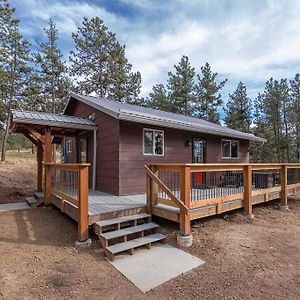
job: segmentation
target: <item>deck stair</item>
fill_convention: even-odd
[[[125,216],[97,222],[94,225],[95,230],[99,237],[100,242],[104,250],[106,255],[110,260],[114,260],[116,254],[127,251],[131,254],[133,254],[136,248],[144,246],[150,249],[152,243],[160,241],[164,242],[167,237],[159,232],[160,227],[151,221],[151,215],[144,213],[140,213],[140,214]]]
[[[43,204],[44,202],[44,194],[39,192],[37,192],[31,197],[26,197],[25,199],[29,206],[32,207],[37,207]]]

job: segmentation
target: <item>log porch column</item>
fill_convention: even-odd
[[[41,142],[39,141],[37,145],[37,192],[42,192],[42,185],[43,167],[42,163],[43,161],[43,146]]]
[[[44,141],[44,163],[51,163],[52,157],[52,152],[51,141],[52,135],[51,137],[51,132],[50,128],[46,128],[45,132]],[[50,205],[51,201],[51,171],[49,166],[45,166],[45,178],[44,182],[45,186],[44,193],[45,191],[45,203],[44,201],[45,206]]]

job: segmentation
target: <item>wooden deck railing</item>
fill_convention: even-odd
[[[287,206],[287,198],[289,193],[295,193],[300,186],[300,164],[152,164],[145,167],[147,183],[147,207],[149,212],[163,216],[163,213],[167,218],[177,220],[174,216],[174,208],[179,210],[180,231],[182,235],[190,235],[190,220],[213,214],[219,214],[225,211],[237,208],[244,207],[245,213],[252,214],[252,205],[259,203],[280,198],[282,206]],[[168,212],[162,213],[164,207],[169,207]]]
[[[49,205],[51,202],[51,197],[55,196],[61,200],[60,205],[62,212],[64,208],[64,201],[66,201],[77,207],[78,214],[77,218],[78,222],[78,241],[84,241],[88,239],[88,227],[89,223],[88,216],[88,171],[90,164],[66,164],[44,163],[45,171],[44,189],[45,199],[45,205]]]

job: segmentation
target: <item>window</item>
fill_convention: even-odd
[[[239,143],[238,141],[226,140],[222,140],[222,158],[238,158],[239,156]]]
[[[143,137],[144,149],[144,155],[152,155],[163,156],[164,154],[164,132],[160,130],[158,130],[144,129]]]
[[[66,151],[67,153],[71,153],[72,151],[72,141],[70,140],[66,142]]]

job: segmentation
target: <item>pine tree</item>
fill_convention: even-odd
[[[146,102],[148,107],[165,111],[170,111],[171,109],[170,102],[168,97],[167,92],[163,84],[158,84],[154,86],[153,85],[152,91],[149,95]]]
[[[204,119],[211,122],[219,124],[220,122],[220,115],[218,111],[219,108],[223,103],[220,92],[228,80],[226,79],[218,83],[216,80],[218,73],[213,73],[210,65],[206,62],[205,66],[201,67],[201,76],[197,74],[198,82],[196,85],[196,100],[194,112],[194,116]]]
[[[101,18],[96,17],[91,19],[84,18],[82,26],[77,33],[73,33],[73,38],[75,42],[75,51],[71,51],[70,61],[72,62],[71,71],[72,75],[81,78],[78,82],[78,89],[82,92],[88,94],[93,92],[102,97],[107,97],[118,101],[134,103],[137,96],[139,94],[141,85],[141,76],[139,72],[135,73],[131,72],[132,67],[128,62],[125,56],[125,47],[118,43],[114,34],[108,30]]]
[[[286,100],[288,96],[288,89],[286,80],[281,80],[279,81],[272,78],[267,82],[264,92],[261,96],[262,102],[262,112],[265,116],[265,122],[269,125],[272,135],[268,141],[269,146],[275,150],[276,158],[276,162],[283,162],[289,159],[287,136],[288,126],[286,113],[287,109]]]
[[[68,87],[69,83],[66,77],[66,68],[62,53],[58,46],[58,31],[52,19],[49,20],[48,28],[44,28],[47,40],[45,43],[40,43],[38,51],[34,56],[34,60],[38,68],[37,72],[38,72],[41,82],[41,91],[43,100],[46,105],[42,110],[54,113],[57,112],[61,112],[65,104],[65,99],[67,95],[68,91]]]
[[[241,131],[246,132],[250,132],[251,118],[252,105],[251,100],[247,95],[247,88],[241,81],[237,87],[236,91],[232,94],[229,94],[229,99],[226,106],[225,110],[227,114],[226,113],[225,123],[227,127]]]
[[[19,31],[19,20],[15,19],[13,16],[15,9],[10,7],[8,1],[4,0],[0,2],[0,21],[1,29],[0,38],[1,46],[0,44],[1,54],[1,94],[4,100],[4,107],[6,115],[5,118],[5,131],[2,144],[1,160],[5,162],[6,146],[9,132],[10,114],[10,109],[14,107],[16,104],[17,99],[21,97],[24,87],[24,81],[30,69],[28,66],[29,56],[29,43],[25,40],[23,38]]]
[[[293,130],[295,138],[294,137],[295,151],[295,160],[300,163],[300,73],[296,73],[294,80],[290,80],[290,103],[291,101],[290,113],[291,127]]]
[[[191,115],[192,111],[192,104],[194,101],[195,96],[194,95],[194,84],[195,68],[192,68],[187,56],[183,56],[180,61],[178,65],[174,65],[175,71],[175,75],[171,72],[168,73],[169,77],[167,86],[169,90],[169,96],[171,107],[171,111],[175,113],[179,113],[185,115]]]

